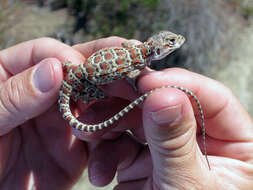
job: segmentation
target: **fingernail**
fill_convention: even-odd
[[[155,112],[151,112],[150,111],[152,120],[158,124],[171,124],[169,125],[176,124],[182,117],[182,105],[180,104],[178,105],[177,105],[165,108]]]
[[[47,61],[40,63],[40,64],[36,70],[34,74],[33,81],[35,85],[36,88],[40,91],[44,93],[47,92],[53,88],[55,83],[54,76],[54,72],[51,64]]]

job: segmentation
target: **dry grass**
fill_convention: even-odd
[[[19,17],[20,19],[22,14],[21,7],[22,7],[21,3],[19,3],[15,1],[5,0],[1,0],[0,3],[0,49],[7,47],[11,40],[7,35],[9,29],[13,27],[15,24],[19,22]]]
[[[41,37],[50,36],[54,33],[61,33],[63,27],[69,28],[65,23],[71,23],[71,18],[68,17],[66,10],[61,10],[53,12],[48,8],[41,9],[36,6],[23,4],[20,4],[18,8],[22,9],[21,16],[19,16],[19,20],[14,20],[14,24],[12,21],[9,25],[11,24],[11,27],[5,27],[3,32],[4,38],[5,43],[0,47],[2,48],[11,46],[22,42]],[[16,17],[14,13],[15,19]]]

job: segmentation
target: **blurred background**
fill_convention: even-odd
[[[231,89],[251,115],[253,115],[253,78],[251,77],[253,73],[253,0],[151,0],[0,0],[0,50],[24,41],[45,36],[55,38],[70,45],[104,37],[115,35],[130,39],[134,38],[143,41],[156,32],[162,30],[167,30],[184,35],[187,40],[183,47],[172,55],[161,61],[153,62],[152,68],[159,70],[164,68],[173,67],[182,67],[205,75],[222,82]],[[98,188],[89,184],[86,171],[83,176],[73,189],[76,190],[82,189],[89,190],[97,189],[106,190],[113,189],[115,182],[103,188]]]

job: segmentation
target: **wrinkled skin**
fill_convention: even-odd
[[[252,119],[228,89],[218,82],[197,74],[181,69],[169,69],[159,72],[148,70],[138,79],[138,87],[142,93],[159,86],[166,85],[179,85],[187,88],[195,93],[202,104],[206,118],[207,136],[207,147],[211,168],[210,172],[201,151],[202,141],[201,133],[196,123],[191,103],[185,94],[175,89],[164,89],[156,91],[145,101],[143,106],[134,110],[112,127],[92,134],[82,133],[76,130],[69,128],[61,116],[56,103],[62,78],[61,61],[68,60],[78,64],[94,52],[104,47],[120,45],[125,39],[112,37],[70,47],[49,38],[44,38],[31,41],[0,51],[0,149],[0,189],[27,189],[28,185],[33,185],[38,189],[70,189],[80,176],[84,169],[88,166],[90,180],[94,185],[103,186],[109,183],[117,170],[119,183],[115,188],[116,190],[133,189],[143,189],[147,190],[156,189],[164,190],[171,189],[228,189],[253,189],[252,149],[253,135]],[[92,104],[88,109],[80,103],[71,105],[77,114],[84,110],[80,117],[81,121],[96,123],[115,113],[138,95],[126,81],[119,81],[113,84],[102,87],[109,98],[97,103]],[[125,129],[130,129],[139,140],[138,141],[125,133]],[[148,141],[148,146],[144,146],[140,141]],[[40,66],[44,68],[35,74]],[[79,138],[73,138],[72,133]]]

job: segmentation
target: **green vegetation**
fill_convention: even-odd
[[[217,17],[213,11],[216,10],[215,3],[212,3],[208,0],[194,0],[190,1],[180,0],[100,0],[54,0],[51,5],[53,9],[58,9],[63,7],[67,7],[70,14],[76,18],[76,22],[73,30],[74,34],[81,30],[84,31],[84,37],[91,36],[92,38],[99,38],[114,35],[124,37],[129,39],[133,38],[142,41],[146,40],[151,34],[161,30],[169,30],[184,35],[187,39],[185,44],[180,50],[175,52],[173,56],[169,56],[162,60],[152,63],[152,68],[159,70],[165,68],[178,66],[201,72],[208,70],[208,66],[214,63],[214,59],[210,55],[210,47],[213,47],[214,51],[219,53],[223,39],[222,32],[223,21]],[[212,6],[213,10],[208,8]]]
[[[59,9],[57,8],[67,7],[72,15],[76,17],[76,24],[74,28],[74,32],[81,30],[83,30],[87,33],[91,33],[95,37],[109,36],[114,35],[119,35],[128,38],[133,37],[136,28],[140,29],[146,27],[142,22],[138,21],[138,16],[140,15],[140,11],[146,14],[151,14],[151,12],[155,10],[159,3],[159,0],[55,0],[51,5],[53,9]]]

